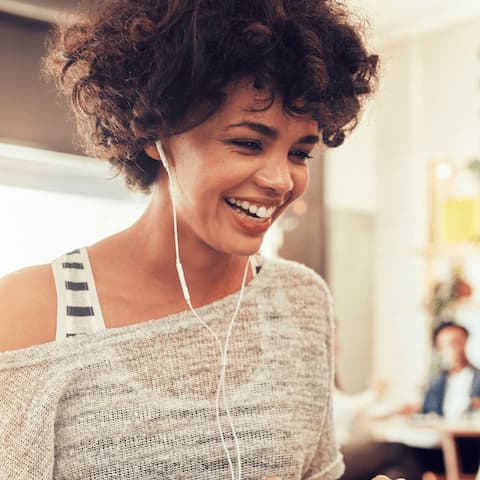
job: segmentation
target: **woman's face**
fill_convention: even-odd
[[[227,99],[217,113],[199,126],[184,133],[164,139],[162,143],[171,167],[175,185],[175,198],[180,236],[191,233],[207,246],[221,252],[240,255],[248,255],[257,251],[268,228],[285,210],[288,206],[305,192],[309,178],[309,170],[306,162],[318,140],[318,123],[310,118],[295,118],[284,113],[281,102],[278,98],[268,110],[252,112],[252,107],[257,107],[254,89],[245,83],[240,83],[227,89]]]

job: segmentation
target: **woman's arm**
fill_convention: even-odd
[[[56,322],[56,293],[53,275],[50,265],[44,264],[25,268],[8,274],[0,279],[0,352],[20,349],[55,340]]]

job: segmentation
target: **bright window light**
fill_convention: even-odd
[[[43,263],[49,263],[55,258],[73,249],[91,244],[123,229],[134,223],[146,207],[149,197],[145,195],[145,203],[110,199],[13,187],[0,185],[0,222],[1,236],[0,261],[0,276],[23,267]]]
[[[441,180],[447,180],[451,177],[452,173],[452,168],[449,164],[443,163],[442,164],[438,164],[435,168],[435,173],[437,177]]]

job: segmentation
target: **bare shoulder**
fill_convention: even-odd
[[[0,278],[0,352],[25,348],[54,340],[56,329],[56,292],[53,274],[50,263],[23,268],[8,274]]]

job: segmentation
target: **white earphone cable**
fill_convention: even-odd
[[[225,390],[225,372],[227,364],[227,356],[228,344],[234,321],[236,320],[243,296],[243,294],[250,262],[247,260],[242,280],[239,296],[234,313],[227,332],[224,348],[216,334],[200,317],[191,303],[189,291],[187,286],[179,253],[179,246],[176,207],[174,197],[174,187],[168,161],[160,141],[156,141],[156,145],[161,159],[167,173],[169,185],[170,197],[172,202],[176,265],[178,276],[186,303],[194,315],[213,335],[219,347],[221,358],[220,378],[217,390],[216,401],[216,409],[217,423],[220,433],[223,447],[226,453],[232,477],[232,480],[235,480],[235,474],[234,469],[228,449],[225,442],[223,431],[220,420],[220,404],[219,399],[220,391],[222,389],[224,405],[233,435],[237,454],[238,480],[241,480],[241,461],[238,440],[228,408]]]

